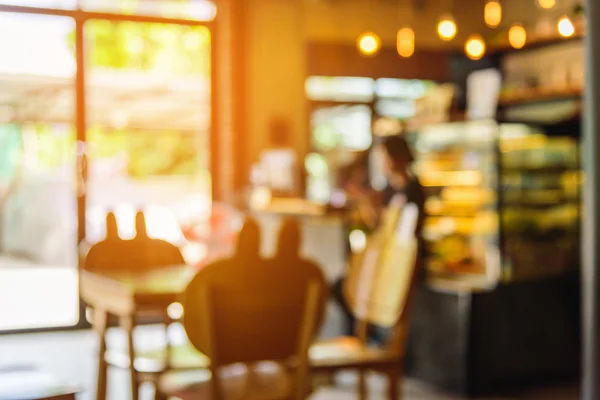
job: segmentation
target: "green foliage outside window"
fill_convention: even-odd
[[[177,77],[196,76],[205,77],[208,81],[210,74],[210,30],[202,26],[179,26],[175,25],[95,20],[87,23],[85,29],[88,70],[93,71],[94,68],[160,74]],[[128,161],[128,172],[130,176],[141,178],[156,175],[188,175],[197,173],[200,168],[208,164],[205,159],[206,146],[200,146],[197,136],[175,131],[146,132],[108,129],[98,126],[88,128],[88,140],[90,152],[90,161],[115,157],[121,154],[126,154]],[[75,44],[74,32],[67,39],[74,50]],[[123,7],[135,7],[135,0],[123,3]]]
[[[87,23],[85,31],[88,68],[92,67],[121,70],[131,70],[143,72],[168,73],[177,76],[202,76],[208,78],[210,73],[210,32],[208,28],[201,26],[183,26],[163,24],[95,20]],[[73,31],[68,38],[70,46],[74,49],[75,45],[75,35]]]

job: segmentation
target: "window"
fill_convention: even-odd
[[[216,17],[217,9],[214,1],[204,0],[100,0],[81,0],[84,10],[126,14],[130,14],[152,16],[158,16],[172,18],[191,19],[201,21],[211,21]]]
[[[0,0],[0,5],[11,5],[31,7],[47,8],[58,9],[75,9],[77,5],[77,0]]]
[[[372,101],[374,94],[374,82],[372,78],[352,77],[332,77],[312,76],[306,79],[305,88],[308,99],[313,101],[364,102],[368,102]]]

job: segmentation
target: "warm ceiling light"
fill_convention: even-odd
[[[556,0],[538,0],[538,4],[541,8],[548,9],[552,9],[556,4]]]
[[[412,28],[407,27],[399,30],[397,34],[397,50],[399,55],[403,57],[407,58],[413,55],[415,50],[415,34]]]
[[[366,32],[359,36],[357,40],[357,45],[359,50],[363,55],[368,56],[372,56],[376,54],[379,50],[381,46],[381,42],[379,37],[375,33],[371,32]]]
[[[497,28],[500,24],[502,19],[502,6],[498,0],[491,0],[486,3],[484,10],[484,19],[488,27]]]
[[[575,29],[573,24],[569,17],[565,16],[563,16],[558,22],[558,30],[561,36],[565,37],[569,37],[573,35],[575,33]]]
[[[456,36],[457,32],[457,27],[455,21],[451,15],[444,15],[440,20],[437,27],[438,34],[441,39],[447,41],[452,40]]]
[[[524,27],[520,24],[514,24],[510,29],[508,33],[508,39],[511,46],[516,49],[520,49],[524,47],[526,43],[527,39],[527,33]]]
[[[486,50],[486,46],[483,39],[480,35],[476,34],[470,36],[467,41],[465,45],[465,52],[468,57],[473,60],[477,60],[481,59],[484,55]]]

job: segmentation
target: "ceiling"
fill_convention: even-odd
[[[305,32],[308,40],[318,41],[354,43],[360,33],[371,30],[379,35],[384,45],[394,46],[397,30],[404,25],[410,25],[415,29],[417,46],[434,49],[447,49],[462,48],[467,37],[475,32],[487,36],[493,35],[499,31],[486,27],[483,18],[483,11],[486,0],[304,0]],[[521,22],[528,26],[534,26],[540,21],[546,20],[551,24],[562,15],[570,11],[579,0],[557,0],[557,5],[552,11],[544,10],[537,6],[536,0],[500,0],[504,7],[504,19],[499,29],[503,30],[515,22]],[[437,37],[436,28],[440,15],[452,11],[458,26],[458,35],[452,42],[444,42]]]

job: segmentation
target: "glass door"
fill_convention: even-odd
[[[88,162],[87,207],[87,242],[96,242],[104,237],[106,212],[115,211],[121,237],[126,239],[134,237],[134,218],[136,210],[145,210],[148,235],[169,241],[179,246],[190,263],[201,261],[207,250],[201,239],[207,227],[211,204],[209,165],[210,99],[210,30],[204,26],[181,26],[173,24],[100,20],[90,20],[85,24],[87,127],[87,142],[86,153]]]
[[[77,262],[77,227],[75,185],[74,85],[76,68],[74,55],[69,40],[75,29],[74,19],[66,17],[0,13],[0,52],[1,56],[0,71],[0,331],[7,331],[74,326],[79,322],[79,304]]]
[[[173,241],[181,247],[188,261],[193,263],[204,258],[211,205],[211,186],[209,170],[211,98],[211,37],[210,22],[216,15],[216,5],[210,0],[139,0],[134,2],[122,0],[0,0],[0,332],[10,332],[83,326],[78,280],[78,244],[82,239],[92,243],[104,238],[105,216],[109,210],[116,210],[121,234],[124,239],[134,235],[133,218],[136,209],[146,210],[149,235]]]

